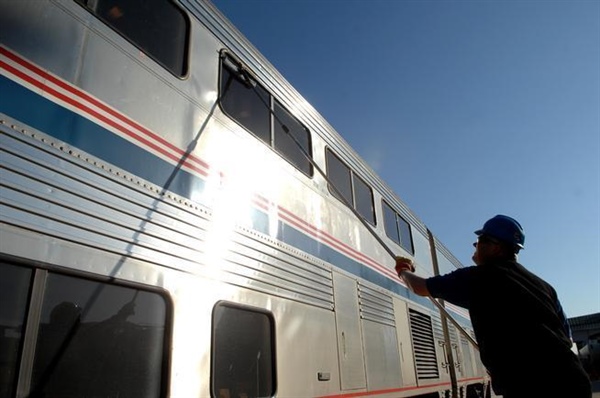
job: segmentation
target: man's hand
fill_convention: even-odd
[[[405,270],[412,272],[415,272],[415,267],[413,261],[409,258],[404,257],[400,256],[396,256],[395,259],[396,262],[395,269],[399,277],[400,275],[401,277],[401,272]]]
[[[419,276],[414,273],[415,269],[414,262],[409,258],[407,258],[400,256],[395,257],[396,264],[395,269],[399,277],[405,282],[407,287],[413,292],[418,295],[423,296],[430,296],[430,294],[427,285],[427,280]],[[409,271],[411,272],[404,272]]]

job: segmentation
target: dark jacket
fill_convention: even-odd
[[[491,375],[494,391],[508,398],[512,396],[528,396],[524,393],[530,385],[537,396],[543,396],[539,388],[549,387],[550,396],[575,398],[591,396],[590,382],[577,357],[571,349],[570,330],[555,290],[547,283],[516,262],[504,261],[463,268],[446,275],[433,277],[427,280],[427,286],[431,295],[468,309],[479,346],[481,359]]]

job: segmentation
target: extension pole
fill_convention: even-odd
[[[247,70],[239,65],[239,72],[245,79],[246,84],[255,92],[260,100],[274,118],[281,126],[285,133],[291,138],[308,161],[319,173],[331,187],[335,192],[340,200],[350,209],[355,216],[394,260],[396,255],[363,218],[358,212],[346,199],[343,195],[336,187],[324,172],[306,151],[290,131],[290,130],[279,118],[258,92],[255,85],[251,84],[254,79]],[[431,301],[440,311],[467,339],[475,348],[479,350],[478,344],[468,333],[448,312],[434,297],[427,296]]]
[[[471,336],[448,312],[443,305],[439,303],[436,299],[430,296],[427,296],[430,300],[440,311],[467,339],[478,351],[479,349],[478,344]],[[363,224],[371,233],[378,242],[388,253],[391,257],[395,259],[396,255],[376,233],[364,220],[353,207],[349,207],[355,214]]]
[[[342,202],[350,209],[355,216],[377,241],[381,246],[394,260],[397,256],[371,227],[358,212],[344,197],[335,186],[326,174],[304,150],[300,144],[290,132],[288,128],[275,117],[279,123],[283,126],[283,129],[289,136],[295,142],[314,168],[319,172],[326,181],[333,189]],[[431,301],[440,311],[467,339],[478,351],[479,349],[478,344],[471,336],[448,312],[436,299],[430,296],[427,296]]]
[[[343,196],[324,172],[308,154],[304,153],[309,161],[333,189],[337,194],[337,195],[352,212],[355,216],[377,241],[381,246],[394,260],[397,256],[371,227],[358,212]],[[430,296],[427,296],[431,301],[440,311],[467,339],[478,351],[479,349],[478,344],[471,336],[448,312],[436,299]],[[303,149],[286,127],[284,129],[300,148],[304,152]]]

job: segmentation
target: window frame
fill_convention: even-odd
[[[387,237],[396,243],[410,254],[414,254],[414,242],[411,224],[383,198],[382,201],[382,206],[384,223],[384,230]],[[392,236],[388,230],[388,221],[387,217],[389,213],[387,209],[394,215],[394,220],[395,231],[397,236]],[[407,234],[402,231],[408,232],[408,236],[404,236]],[[404,242],[406,237],[409,242]],[[401,224],[405,228],[401,229]]]
[[[352,183],[354,203],[354,207],[361,216],[368,222],[375,227],[376,223],[375,200],[374,197],[373,188],[362,178],[351,170],[352,178]],[[355,188],[357,187],[356,180],[358,180],[363,186],[367,188],[369,195],[368,201],[370,206],[370,214],[371,218],[367,218],[361,211],[358,206],[359,202],[358,197],[358,190]]]
[[[215,363],[218,353],[216,353],[217,345],[216,339],[219,334],[215,324],[215,315],[218,308],[226,308],[240,311],[244,311],[265,316],[269,321],[270,340],[269,338],[271,354],[270,359],[272,384],[270,396],[276,396],[278,386],[276,338],[276,330],[275,319],[272,313],[265,309],[222,300],[217,302],[213,307],[211,318],[211,336],[210,359],[210,397],[219,397],[218,391],[214,391],[217,387],[215,377]],[[239,326],[235,329],[239,330]]]
[[[49,277],[61,277],[73,278],[90,283],[101,284],[119,288],[131,289],[156,295],[164,301],[164,320],[162,324],[162,349],[160,355],[160,360],[156,362],[158,368],[156,373],[160,379],[160,386],[156,391],[159,398],[167,397],[170,389],[170,377],[173,318],[173,301],[168,291],[160,287],[122,280],[116,280],[112,277],[104,276],[44,263],[25,261],[0,256],[0,263],[31,270],[31,275],[27,297],[27,305],[18,355],[16,373],[17,382],[16,386],[19,391],[26,391],[29,395],[35,392],[33,383],[34,379],[33,371],[36,363],[36,349],[42,323],[42,312],[47,299],[45,292]]]
[[[365,221],[374,226],[377,226],[377,219],[376,214],[374,189],[357,173],[342,160],[340,156],[335,153],[330,147],[325,147],[325,156],[327,171],[327,176],[330,181],[334,182],[331,177],[330,168],[330,159],[335,158],[344,169],[348,171],[350,194],[351,197],[347,204],[353,208],[361,217]],[[366,217],[357,207],[357,193],[355,179],[358,179],[366,187],[367,187],[370,194],[371,212],[370,217]],[[348,199],[346,198],[340,199],[340,195],[338,193],[339,187],[334,187],[328,182],[327,186],[330,193],[337,199],[344,203]]]
[[[11,261],[6,261],[0,256],[0,271],[5,265],[9,276],[15,276],[15,278],[4,278],[8,275],[3,274],[3,280],[9,283],[12,287],[16,287],[15,291],[7,290],[0,291],[0,296],[11,300],[6,300],[0,301],[0,307],[5,303],[9,303],[12,308],[12,314],[7,315],[7,320],[21,322],[18,327],[8,328],[12,325],[1,325],[3,329],[3,334],[0,338],[0,341],[4,340],[1,345],[10,346],[12,341],[15,351],[6,350],[6,357],[1,358],[4,364],[3,369],[9,373],[13,372],[12,377],[7,377],[0,386],[0,393],[5,392],[10,396],[15,396],[19,388],[19,380],[25,352],[26,333],[29,320],[29,316],[32,299],[32,290],[34,282],[35,273],[35,269],[28,267],[23,267]],[[15,303],[14,299],[18,299],[18,303]],[[15,295],[10,295],[10,293],[18,293]],[[15,304],[21,304],[17,308]],[[22,283],[17,285],[17,281]],[[19,292],[20,288],[24,291]],[[19,340],[14,341],[15,338]]]
[[[219,57],[218,98],[219,107],[223,113],[253,136],[266,145],[279,156],[301,173],[310,178],[314,177],[313,154],[313,143],[311,130],[303,123],[272,93],[263,86],[244,63],[227,50],[222,50]],[[267,108],[268,118],[268,138],[264,132],[255,131],[246,123],[234,114],[225,100],[226,92],[223,88],[231,78],[231,84],[239,84],[255,92],[260,91],[269,97],[252,101]],[[305,133],[306,147],[296,148],[306,163],[299,165],[294,153],[288,153],[278,148],[275,139],[280,122],[278,115],[278,107]],[[230,77],[225,82],[225,69]],[[298,129],[293,129],[294,134],[299,134]],[[307,157],[301,152],[306,152]],[[251,109],[257,109],[253,105]],[[290,131],[290,135],[295,136]]]
[[[188,14],[179,4],[172,0],[162,0],[165,4],[169,4],[172,8],[174,12],[182,16],[184,41],[181,52],[177,54],[177,57],[166,57],[158,55],[158,51],[154,51],[143,46],[148,44],[149,39],[143,41],[121,30],[113,23],[103,16],[98,13],[98,5],[95,0],[72,0],[102,23],[128,42],[178,79],[184,79],[189,75],[190,67],[190,62],[191,22]],[[180,70],[177,70],[169,65],[165,60],[176,60],[176,63]],[[155,36],[168,36],[169,32],[161,31],[160,35]]]
[[[326,162],[326,167],[328,179],[333,182],[335,181],[332,174],[332,164],[330,159],[335,159],[338,164],[344,170],[344,181],[336,180],[343,183],[343,186],[332,184],[328,182],[327,186],[330,193],[344,204],[352,206],[354,209],[354,198],[352,182],[352,173],[350,167],[346,165],[338,155],[329,148],[326,148],[325,158]],[[347,191],[349,198],[344,195]],[[336,164],[336,173],[339,171]]]

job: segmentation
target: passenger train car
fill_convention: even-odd
[[[193,0],[0,0],[0,397],[205,397],[228,398],[271,397],[479,397],[489,390],[489,381],[476,350],[432,302],[411,293],[393,271],[394,262],[382,242],[396,254],[411,257],[423,277],[448,272],[462,265],[324,119],[211,3]],[[465,309],[446,306],[453,318],[471,334],[471,325]]]

